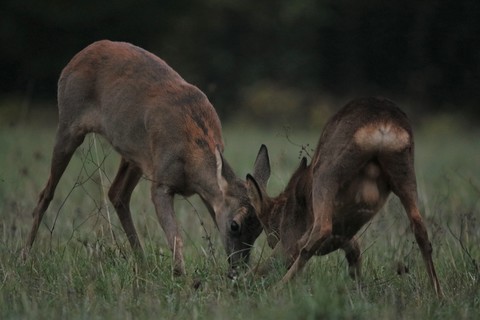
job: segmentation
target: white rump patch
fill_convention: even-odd
[[[376,150],[396,151],[404,149],[410,142],[410,136],[406,130],[391,123],[379,123],[371,124],[361,127],[354,135],[354,139],[355,143],[365,150],[371,151]]]

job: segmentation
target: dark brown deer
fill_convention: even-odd
[[[174,214],[173,199],[175,194],[187,196],[197,193],[206,205],[221,234],[231,267],[235,267],[248,260],[251,246],[262,230],[248,198],[245,182],[237,178],[228,164],[222,157],[224,147],[220,121],[213,107],[205,95],[196,87],[188,83],[162,60],[151,53],[127,43],[105,41],[95,42],[77,54],[62,71],[58,84],[59,123],[52,157],[50,177],[33,212],[34,221],[23,254],[27,254],[33,244],[43,216],[54,195],[54,191],[74,152],[84,139],[86,133],[95,132],[106,138],[121,156],[120,167],[108,194],[130,243],[135,252],[144,252],[133,224],[129,205],[132,192],[142,176],[151,181],[151,195],[160,224],[166,235],[168,244],[173,253],[175,275],[185,274],[182,239]],[[262,185],[268,177],[254,174]],[[263,159],[260,152],[258,159]]]
[[[398,196],[405,209],[424,260],[429,278],[437,295],[441,296],[442,292],[432,260],[432,247],[418,207],[416,180],[414,168],[414,145],[412,129],[406,115],[391,101],[381,98],[365,98],[352,101],[329,120],[321,136],[311,163],[307,166],[307,161],[304,157],[284,191],[274,198],[270,198],[265,192],[264,183],[257,183],[255,177],[247,176],[247,183],[250,197],[266,233],[269,246],[286,260],[289,270],[283,278],[282,283],[286,282],[296,275],[313,255],[324,255],[341,248],[345,252],[351,278],[360,277],[360,247],[354,235],[383,207],[391,191]]]

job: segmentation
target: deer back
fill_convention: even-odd
[[[385,152],[402,150],[410,147],[413,151],[413,135],[410,123],[405,113],[391,101],[387,99],[379,97],[369,97],[354,100],[349,103],[339,111],[327,122],[319,140],[315,153],[312,160],[314,167],[324,164],[330,166],[335,161],[334,157],[338,155],[342,150],[348,150],[351,145],[357,147],[352,156],[357,156],[365,154],[370,155],[380,151]]]

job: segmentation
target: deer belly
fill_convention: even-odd
[[[364,204],[351,204],[350,206],[346,206],[339,210],[334,213],[333,220],[333,234],[336,236],[344,237],[348,239],[352,238],[359,230],[375,216],[378,211],[376,207],[371,207]]]
[[[334,220],[333,233],[339,236],[344,236],[348,238],[354,236],[366,223],[372,219],[384,204],[390,192],[387,182],[382,174],[380,167],[375,161],[370,161],[365,167],[361,169],[360,173],[340,192],[336,199],[335,210],[333,220]]]

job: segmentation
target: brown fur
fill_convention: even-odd
[[[348,262],[350,275],[357,278],[360,274],[360,249],[355,235],[383,206],[391,192],[395,193],[400,199],[405,209],[424,259],[429,277],[436,293],[442,294],[431,257],[432,249],[427,232],[418,208],[417,192],[413,158],[414,143],[412,130],[406,115],[391,101],[381,98],[365,98],[352,101],[329,120],[321,136],[311,164],[304,158],[283,192],[275,198],[268,197],[262,185],[257,184],[254,177],[246,177],[250,197],[260,220],[268,236],[269,245],[284,256],[289,269],[282,281],[286,282],[296,275],[313,255],[323,255],[338,249],[344,249]]]
[[[141,252],[142,248],[132,221],[129,205],[131,193],[143,175],[152,182],[151,193],[156,212],[174,256],[174,269],[177,274],[185,273],[182,249],[183,243],[174,215],[173,196],[179,194],[186,196],[198,194],[207,206],[219,229],[232,267],[248,259],[251,245],[262,230],[246,194],[245,182],[238,179],[222,156],[224,145],[219,117],[205,95],[196,87],[186,82],[160,58],[140,48],[127,43],[99,41],[79,52],[62,71],[58,84],[59,123],[53,152],[50,177],[33,212],[34,220],[24,253],[28,252],[33,244],[42,218],[54,194],[55,189],[75,150],[82,142],[87,133],[94,132],[103,135],[122,157],[120,167],[108,194],[133,249]],[[268,178],[255,176],[265,183]],[[234,221],[236,225],[232,233],[231,226]]]

